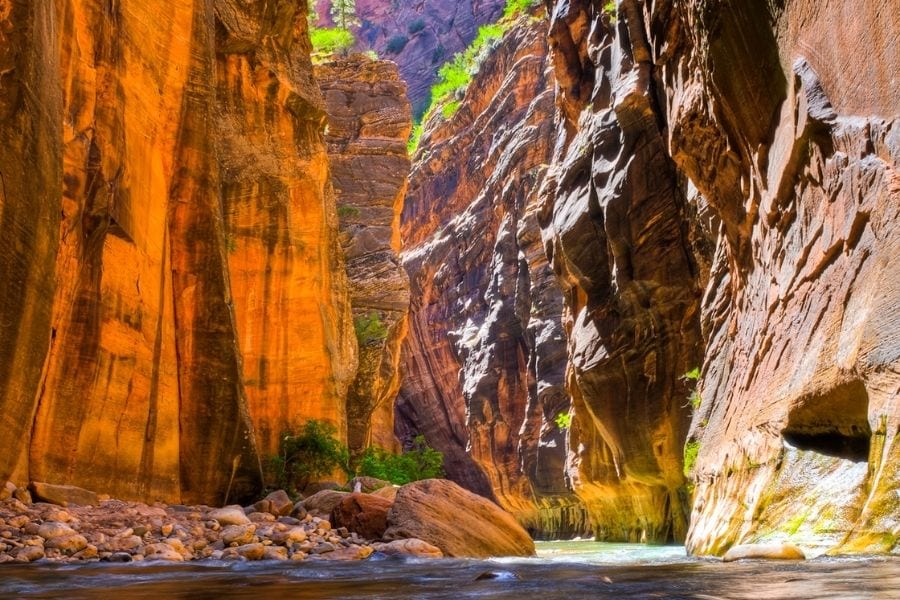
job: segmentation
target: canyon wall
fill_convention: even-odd
[[[305,6],[289,0],[250,6],[229,0],[166,3],[126,0],[112,4],[80,0],[2,3],[4,80],[0,116],[2,196],[0,200],[0,269],[9,291],[0,302],[0,410],[7,442],[0,452],[0,479],[74,484],[128,499],[217,502],[254,493],[261,486],[261,459],[274,451],[281,428],[297,417],[325,419],[346,430],[345,393],[356,371],[356,349],[323,133],[325,117],[321,95],[312,78]]]
[[[603,490],[602,503],[625,496],[615,519],[601,512],[601,526],[618,538],[629,523],[645,528],[646,539],[662,539],[662,528],[680,535],[685,493],[679,490],[680,443],[688,433],[683,462],[693,481],[692,512],[687,541],[690,552],[719,554],[735,543],[788,539],[813,554],[825,551],[888,551],[896,546],[900,517],[893,491],[898,483],[900,352],[896,323],[900,300],[897,271],[888,264],[900,247],[900,132],[899,27],[894,3],[882,0],[862,5],[841,0],[825,2],[619,1],[613,11],[588,0],[554,2],[550,41],[560,92],[560,119],[566,128],[545,186],[543,224],[549,255],[566,291],[571,390],[574,398],[573,446],[581,439],[587,451],[573,460],[576,491]],[[701,366],[699,382],[677,376]],[[664,489],[667,515],[660,511]]]
[[[569,412],[569,399],[564,389],[565,343],[561,320],[562,296],[544,255],[537,219],[539,187],[544,178],[554,136],[552,118],[554,103],[553,81],[548,72],[545,19],[523,18],[507,33],[479,69],[455,113],[445,118],[439,108],[427,124],[415,159],[402,220],[403,262],[411,281],[410,332],[403,349],[404,378],[397,404],[398,432],[405,443],[417,434],[424,434],[429,444],[444,453],[447,476],[472,490],[493,499],[516,516],[534,535],[556,537],[581,533],[585,526],[583,512],[565,482],[566,432],[555,423],[556,416]]]
[[[690,416],[681,375],[700,363],[698,266],[692,256],[685,195],[667,149],[645,40],[633,37],[604,12],[594,13],[596,3],[570,3],[558,5],[549,35],[560,89],[561,138],[555,150],[551,172],[542,191],[541,221],[549,258],[564,290],[569,363],[568,388],[575,404],[570,443],[574,451],[569,465],[575,490],[588,507],[594,532],[600,539],[659,542],[684,539],[687,530],[688,502],[680,460]]]
[[[391,62],[372,60],[362,55],[355,55],[316,66],[315,74],[325,99],[328,121],[326,138],[341,227],[341,241],[346,259],[354,325],[359,348],[359,368],[347,396],[348,442],[352,454],[358,454],[371,444],[397,451],[398,444],[394,434],[394,402],[400,386],[399,366],[401,341],[406,335],[410,299],[409,280],[400,263],[400,219],[410,168],[407,145],[412,126],[410,104],[406,96],[406,85],[400,80],[397,65]]]
[[[356,0],[356,7],[361,24],[356,31],[358,40],[357,49],[374,49],[380,57],[396,62],[399,66],[401,78],[407,83],[414,114],[421,115],[428,106],[430,99],[430,88],[441,65],[466,48],[475,37],[479,26],[494,21],[502,14],[505,0],[462,0],[451,2],[440,0]],[[317,9],[321,24],[331,24],[330,0],[318,0]]]

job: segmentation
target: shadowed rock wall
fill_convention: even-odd
[[[324,94],[329,123],[326,136],[341,225],[341,242],[346,256],[354,321],[359,345],[359,369],[349,391],[347,401],[349,446],[354,455],[372,444],[394,450],[399,448],[394,433],[394,402],[400,386],[399,364],[401,343],[406,334],[410,294],[407,274],[400,264],[400,217],[410,169],[407,142],[412,127],[410,105],[406,97],[406,85],[400,80],[396,64],[386,61],[374,61],[361,54],[316,66],[315,75]]]
[[[493,499],[516,516],[534,535],[559,537],[583,532],[584,515],[565,482],[566,433],[553,420],[570,409],[564,387],[565,345],[560,317],[562,297],[544,256],[537,219],[537,192],[546,172],[553,136],[553,80],[549,77],[545,42],[546,20],[525,18],[507,33],[473,79],[456,113],[444,119],[439,109],[427,125],[414,164],[402,222],[404,243],[403,263],[410,276],[412,293],[409,336],[404,344],[404,378],[398,402],[398,432],[405,442],[419,432],[445,455],[447,475],[469,489]]]

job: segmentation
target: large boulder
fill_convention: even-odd
[[[277,517],[290,515],[294,507],[294,503],[288,494],[283,490],[278,490],[271,493],[264,498],[253,505],[254,509],[259,512],[272,514]]]
[[[388,515],[388,527],[383,538],[387,541],[410,538],[417,538],[437,547],[448,557],[532,556],[535,552],[534,543],[526,532],[512,516],[487,499],[477,495],[448,480],[430,479],[408,484],[400,488]]]
[[[44,502],[63,506],[74,505],[89,506],[98,504],[99,500],[97,494],[93,492],[79,487],[66,485],[57,485],[40,482],[32,482],[29,487],[32,495],[35,501]]]
[[[412,556],[422,558],[441,558],[444,556],[442,551],[437,547],[415,538],[396,540],[385,543],[375,543],[372,547],[377,551],[389,556]]]
[[[350,531],[354,532],[366,539],[380,539],[384,534],[387,528],[387,516],[392,504],[390,500],[369,494],[353,493],[341,499],[333,509],[330,520],[331,524],[335,527],[345,527]]]
[[[334,508],[349,493],[332,490],[322,490],[303,500],[303,507],[311,516],[323,519],[329,519]]]

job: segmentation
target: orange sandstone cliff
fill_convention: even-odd
[[[325,114],[321,95],[312,77],[304,5],[288,0],[251,5],[231,0],[167,3],[127,0],[111,4],[79,0],[1,4],[3,86],[0,92],[0,277],[6,290],[0,302],[0,415],[5,443],[0,451],[0,478],[74,484],[126,498],[212,503],[253,493],[261,484],[261,459],[274,450],[281,429],[297,417],[318,417],[346,429],[345,393],[355,373],[357,355],[324,138]]]

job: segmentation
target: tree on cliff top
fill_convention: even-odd
[[[360,21],[356,12],[355,0],[332,0],[331,7],[331,14],[335,24],[339,29],[349,30],[351,27],[360,25]]]

